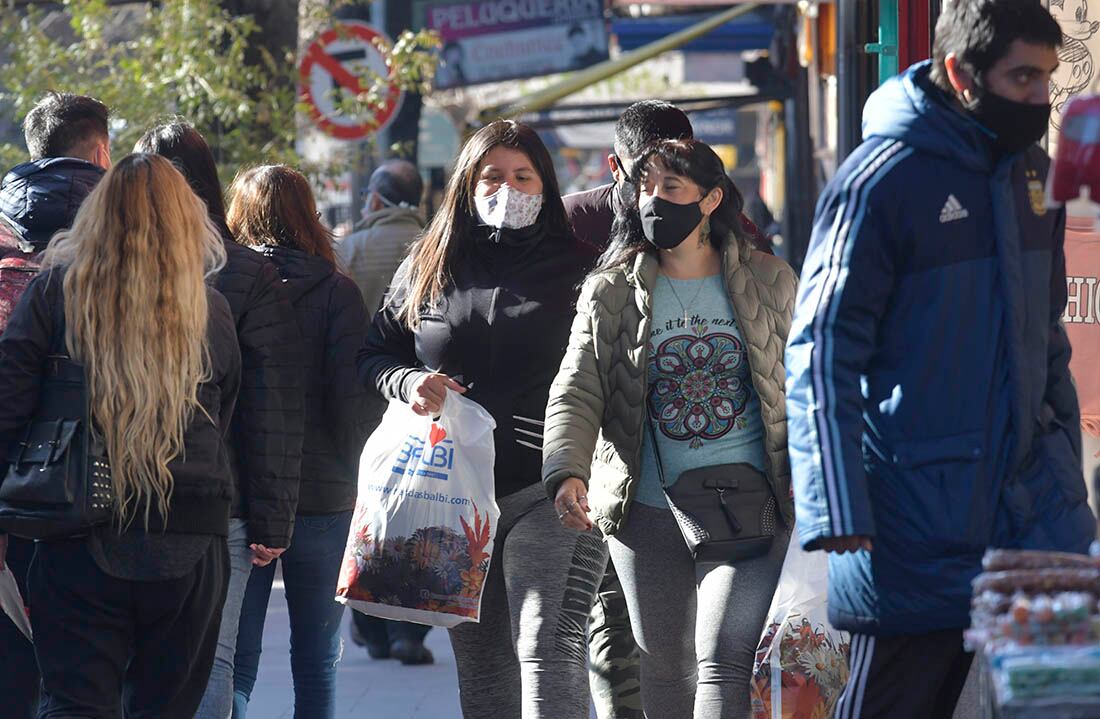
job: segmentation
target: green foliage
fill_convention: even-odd
[[[58,33],[59,22],[44,24],[46,12],[34,7],[17,10],[6,0],[0,8],[0,47],[6,48],[0,74],[6,87],[0,88],[0,107],[20,120],[49,89],[91,95],[105,102],[112,110],[113,155],[126,155],[143,132],[157,122],[177,114],[197,125],[213,146],[224,178],[231,177],[240,167],[263,162],[284,162],[302,166],[294,146],[301,121],[294,51],[275,55],[264,46],[256,22],[250,17],[232,16],[215,0],[163,0],[122,16],[104,0],[62,0],[70,23]],[[406,89],[426,90],[434,72],[436,39],[429,33],[405,33],[389,49],[393,79]],[[386,78],[372,77],[366,93],[349,99],[352,105],[367,106],[383,98]],[[0,144],[0,166],[9,167],[26,159],[24,146]],[[331,21],[328,8],[310,14],[306,25],[318,28]],[[336,167],[303,167],[315,176],[337,171]]]

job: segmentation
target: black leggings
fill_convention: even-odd
[[[0,672],[0,699],[3,703],[3,716],[12,719],[34,719],[37,715],[40,679],[33,646],[12,622],[0,614],[0,654],[4,659],[5,668]],[[9,544],[6,563],[13,573],[25,604],[28,600],[26,582],[35,542],[8,535]]]
[[[99,569],[82,539],[38,543],[28,580],[35,649],[42,672],[44,697],[39,719],[116,719],[125,703],[127,719],[191,719],[200,703],[213,662],[229,571],[226,538],[217,536],[189,573],[179,579],[141,582],[113,578]]]

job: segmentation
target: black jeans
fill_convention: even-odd
[[[33,646],[11,621],[0,615],[0,654],[4,659],[4,668],[0,673],[0,699],[3,703],[2,715],[11,719],[33,719],[37,715],[40,679]],[[28,604],[26,580],[34,549],[33,541],[10,536],[6,562],[13,573],[24,601]]]
[[[81,539],[38,544],[28,580],[36,654],[42,671],[43,695],[40,719],[118,719],[125,708],[126,719],[192,719],[201,701],[214,658],[229,570],[226,540],[218,536],[188,574],[178,579],[142,582],[117,579],[101,572]]]

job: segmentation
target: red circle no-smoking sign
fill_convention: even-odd
[[[366,70],[381,77],[389,77],[390,69],[385,55],[373,42],[380,37],[387,46],[391,45],[389,39],[368,24],[352,21],[345,21],[321,34],[308,48],[299,67],[303,98],[313,121],[321,130],[334,137],[347,140],[356,140],[383,129],[392,121],[403,99],[403,93],[395,83],[390,83],[385,103],[380,109],[354,114],[347,113],[341,106],[341,98],[366,92],[369,88],[361,81]]]

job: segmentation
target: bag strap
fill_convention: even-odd
[[[651,416],[649,412],[648,402],[646,402],[645,407],[646,425],[650,435],[652,447],[656,461],[659,481],[662,488],[667,491],[668,486],[666,481],[665,474],[658,444],[658,440]]]

